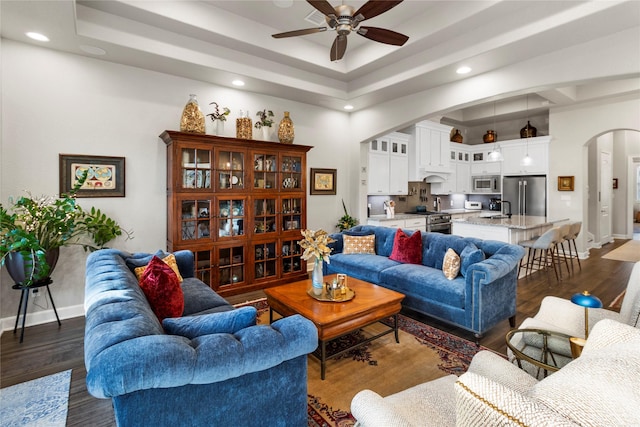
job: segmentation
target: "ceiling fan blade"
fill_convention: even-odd
[[[359,22],[365,19],[369,19],[379,15],[391,9],[404,1],[402,0],[370,0],[357,10],[353,16],[357,18],[360,13],[363,17],[362,19],[358,19],[358,23]]]
[[[330,57],[331,61],[336,61],[342,59],[345,53],[347,46],[347,35],[338,35],[334,41],[330,51]]]
[[[282,38],[298,36],[306,35],[325,31],[328,29],[325,27],[320,27],[316,28],[313,28],[297,30],[290,31],[271,35],[274,38]]]
[[[368,39],[382,43],[393,45],[402,46],[408,41],[409,37],[403,34],[390,30],[381,28],[373,27],[360,27],[357,31],[358,34]]]
[[[330,17],[331,15],[335,16],[335,10],[333,6],[326,0],[307,0],[307,2],[313,6],[316,9],[325,15]]]

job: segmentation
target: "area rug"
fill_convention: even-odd
[[[622,261],[626,261],[635,262],[640,261],[640,240],[631,240],[614,250],[601,257],[601,258]]]
[[[71,374],[71,370],[65,371],[8,387],[0,389],[0,424],[4,427],[24,426],[35,427],[64,427],[66,424]]]
[[[355,421],[350,412],[350,402],[355,394],[364,389],[370,389],[384,396],[398,392],[418,384],[449,374],[460,375],[466,371],[472,358],[478,351],[487,349],[473,343],[424,324],[399,314],[400,342],[396,344],[394,334],[389,334],[368,344],[327,361],[326,380],[320,380],[320,362],[314,357],[310,357],[308,363],[308,427],[347,427],[355,425]],[[328,354],[333,354],[388,327],[379,323],[343,337],[329,345],[327,350]],[[266,300],[258,300],[241,305],[253,304],[259,311],[259,324],[268,324],[269,316]],[[384,322],[391,326],[391,318]]]

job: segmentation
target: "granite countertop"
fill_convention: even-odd
[[[541,216],[514,215],[510,218],[496,218],[482,217],[458,219],[453,220],[454,223],[464,223],[483,226],[488,226],[503,227],[515,229],[523,229],[523,230],[545,226],[549,226],[557,222],[567,221],[569,218],[549,220],[547,217]]]
[[[489,213],[495,215],[497,215],[501,213],[498,211],[492,211],[487,209],[477,210],[479,209],[472,210],[474,209],[463,209],[459,208],[461,209],[445,209],[440,212],[451,214],[474,214],[472,213],[481,214],[485,214]]]
[[[426,217],[422,215],[414,214],[396,213],[393,218],[387,218],[385,214],[376,215],[372,215],[367,218],[371,220],[382,221],[392,221],[397,220],[414,219],[417,217],[424,217],[422,218]]]

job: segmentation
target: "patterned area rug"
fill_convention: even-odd
[[[384,396],[398,392],[418,384],[449,374],[460,375],[466,371],[472,358],[478,351],[487,349],[471,342],[447,333],[399,314],[400,344],[396,343],[393,334],[389,334],[372,342],[327,361],[326,380],[320,380],[320,362],[314,357],[310,357],[308,364],[308,427],[347,427],[355,425],[355,421],[350,412],[350,402],[355,394],[364,389],[370,389]],[[378,323],[342,337],[328,345],[327,350],[328,354],[333,354],[368,337],[376,334],[389,327]],[[267,325],[269,316],[266,300],[258,300],[241,305],[253,304],[259,311],[259,323]],[[391,325],[391,318],[384,322]]]
[[[24,426],[35,427],[62,427],[66,425],[71,374],[71,369],[62,372],[0,389],[0,424],[4,427]]]

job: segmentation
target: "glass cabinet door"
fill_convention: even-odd
[[[201,239],[211,239],[211,234],[210,221],[211,201],[207,199],[189,199],[180,201],[181,213],[181,234],[178,238],[183,241],[193,241]]]
[[[210,149],[191,148],[187,147],[181,149],[181,187],[184,189],[211,189],[211,175],[212,153]]]
[[[302,250],[298,244],[298,240],[286,240],[282,242],[282,266],[284,274],[290,273],[294,273],[302,271],[302,266],[303,262],[301,258]]]
[[[217,188],[220,190],[240,190],[244,188],[245,153],[241,152],[227,151],[218,150],[217,153],[217,169],[218,181]]]
[[[245,233],[244,225],[245,225],[245,199],[221,199],[219,198],[217,203],[218,207],[218,237],[222,238],[227,237],[232,237],[246,234]]]
[[[303,225],[301,221],[302,203],[302,198],[281,198],[282,206],[281,215],[282,221],[281,225],[283,231],[297,230],[301,229]]]
[[[254,267],[254,277],[256,280],[260,279],[273,277],[277,275],[277,262],[278,254],[276,248],[276,241],[271,242],[261,243],[253,245]]]
[[[277,155],[270,153],[252,153],[253,161],[253,189],[277,189]]]
[[[211,254],[211,250],[203,250],[199,251],[194,251],[195,265],[195,277],[199,279],[209,286],[211,286],[212,282],[212,272],[213,266]]]
[[[245,280],[244,270],[245,266],[245,261],[244,246],[235,246],[229,247],[217,248],[218,258],[218,277],[217,284],[218,288],[244,282]]]
[[[298,156],[282,156],[281,169],[281,189],[292,189],[299,190],[302,185],[302,158]]]
[[[260,198],[258,199],[254,199],[254,234],[274,233],[274,232],[278,231],[276,214],[277,214],[276,204],[277,202],[276,198]]]

